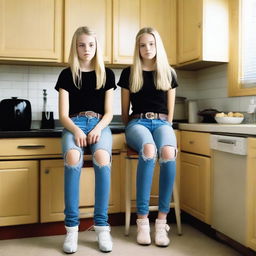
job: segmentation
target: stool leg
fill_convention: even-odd
[[[174,205],[175,211],[176,221],[177,225],[178,235],[182,235],[181,221],[180,214],[180,210],[179,197],[177,188],[176,183],[176,182],[174,183],[173,192]]]
[[[131,171],[131,160],[128,158],[126,158],[126,168],[125,185],[125,235],[128,236],[129,234],[130,225],[131,209],[131,182],[132,178]]]

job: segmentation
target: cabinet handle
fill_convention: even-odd
[[[194,141],[189,141],[189,144],[194,144]]]
[[[198,28],[201,28],[201,23],[199,21],[198,26]]]
[[[50,172],[47,168],[45,171],[45,174],[49,174]]]
[[[45,148],[45,145],[18,145],[17,148],[20,149],[40,149]]]
[[[219,143],[230,144],[235,145],[236,144],[235,140],[231,140],[225,139],[227,140],[223,139],[219,139],[218,141]]]

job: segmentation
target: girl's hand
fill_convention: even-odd
[[[87,137],[85,133],[79,128],[78,127],[74,133],[75,141],[75,142],[78,147],[86,147],[87,145]]]
[[[91,144],[97,143],[99,141],[101,134],[101,129],[96,127],[88,134],[87,141],[90,145]]]

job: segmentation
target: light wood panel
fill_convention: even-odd
[[[210,168],[210,158],[181,152],[181,175],[180,179],[181,185],[180,189],[181,191],[181,209],[197,218],[202,221],[210,224],[210,204],[211,206],[210,195],[211,191],[210,186],[210,179],[211,175]]]
[[[62,58],[62,10],[62,0],[10,0],[0,0],[0,59],[5,60],[13,60],[26,61],[24,60],[55,62],[61,62]]]
[[[42,160],[40,169],[41,185],[41,222],[51,222],[64,220],[64,165],[63,160]],[[80,201],[79,206],[80,214],[80,218],[93,217],[94,207],[94,200],[95,180],[94,169],[91,167],[86,167],[81,169],[80,186]],[[109,203],[109,213],[113,213],[120,212],[120,155],[112,155],[111,182],[111,191]]]
[[[248,148],[247,169],[247,214],[248,212],[247,221],[247,246],[256,251],[256,199],[256,173],[255,169],[256,163],[256,139],[254,138],[249,138],[248,141]]]
[[[181,131],[181,150],[183,151],[190,152],[203,155],[210,156],[210,135],[209,133],[195,132],[185,131]]]
[[[38,201],[38,161],[1,161],[0,164],[0,226],[14,225],[23,224],[34,223],[38,222],[38,210],[39,206]]]
[[[76,29],[81,26],[88,26],[96,32],[99,43],[103,52],[105,63],[110,63],[112,59],[111,49],[112,43],[112,0],[96,0],[92,1],[88,0],[78,0],[74,1],[70,0],[65,0],[65,26],[64,55],[64,62],[68,62],[69,55],[71,42],[73,35]]]
[[[177,44],[178,52],[178,66],[190,70],[196,69],[228,62],[228,41],[229,35],[228,10],[228,4],[229,0],[179,0],[177,6],[178,12],[178,40]]]

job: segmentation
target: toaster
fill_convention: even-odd
[[[31,105],[29,101],[24,99],[18,99],[17,97],[13,97],[10,99],[3,99],[0,103],[0,129],[4,131],[23,131],[30,130],[31,124]]]

